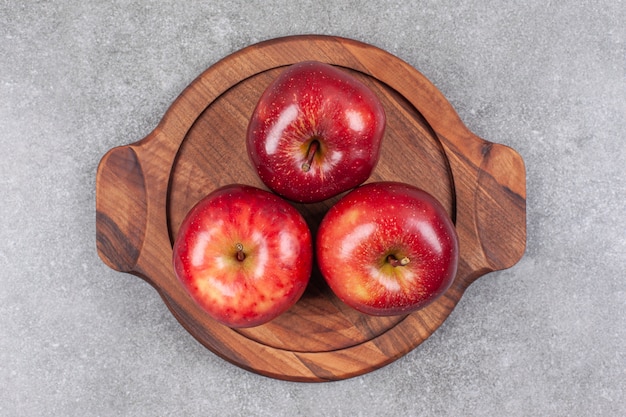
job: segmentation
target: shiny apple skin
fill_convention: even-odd
[[[454,280],[458,266],[459,248],[458,239],[454,225],[444,208],[432,195],[411,185],[394,182],[366,183],[347,194],[327,212],[320,225],[316,242],[317,259],[322,273],[333,292],[348,305],[365,314],[383,316],[407,314],[427,306],[445,292]],[[410,261],[405,265],[397,265],[397,261],[406,258]],[[389,262],[395,258],[396,267]]]
[[[381,143],[386,125],[386,117],[382,103],[373,91],[346,71],[324,63],[309,61],[290,65],[269,85],[262,95],[250,119],[247,131],[247,149],[250,159],[260,178],[268,188],[288,199],[302,203],[320,202],[357,186],[369,178],[379,159]],[[310,145],[316,139],[320,145],[307,171],[302,168],[309,158]]]
[[[213,318],[224,325],[235,328],[252,327],[266,323],[280,315],[296,303],[305,290],[311,274],[313,251],[311,232],[302,215],[287,201],[267,191],[245,185],[233,184],[216,190],[197,203],[186,216],[180,228],[173,247],[173,264],[176,275],[193,300]],[[241,260],[237,259],[238,243],[242,245],[245,258]]]

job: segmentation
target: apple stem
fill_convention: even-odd
[[[236,254],[236,259],[241,262],[244,260],[246,256],[243,250],[244,249],[242,244],[241,243],[237,243],[235,247],[237,251]]]
[[[407,265],[410,261],[409,257],[404,257],[400,259],[399,259],[394,255],[388,255],[387,258],[387,262],[393,266],[394,267]]]
[[[313,160],[319,148],[320,144],[318,140],[313,140],[310,144],[307,153],[307,159],[302,165],[302,170],[307,173],[310,169],[313,162]]]

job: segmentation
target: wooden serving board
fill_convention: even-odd
[[[110,150],[101,160],[96,179],[96,235],[98,255],[110,268],[142,277],[157,290],[175,317],[198,341],[219,356],[243,368],[270,377],[295,381],[320,381],[339,380],[370,372],[403,356],[429,337],[447,318],[468,286],[481,275],[513,266],[524,254],[526,235],[525,210],[525,167],[522,159],[513,149],[480,139],[466,128],[446,99],[420,72],[386,51],[354,40],[325,36],[294,36],[262,42],[238,51],[208,68],[179,95],[154,131],[140,141]],[[178,282],[171,267],[172,244],[184,216],[197,201],[217,187],[232,183],[243,183],[264,188],[248,160],[245,147],[245,134],[248,120],[262,92],[285,66],[305,60],[316,60],[342,67],[372,88],[384,104],[388,120],[380,161],[369,181],[394,180],[413,184],[433,194],[447,209],[457,227],[461,252],[458,274],[451,288],[431,306],[411,314],[397,317],[369,317],[350,309],[333,295],[315,268],[303,298],[285,314],[260,327],[236,330],[218,324],[197,307]],[[338,198],[326,202],[295,206],[303,213],[314,233],[325,212]]]

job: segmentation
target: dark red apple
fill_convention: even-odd
[[[197,203],[186,216],[175,240],[173,251],[173,264],[176,275],[193,300],[216,320],[229,327],[252,327],[268,322],[284,312],[297,302],[306,288],[311,273],[313,253],[311,232],[301,214],[287,201],[270,192],[246,185],[229,185],[216,190]]]
[[[288,199],[303,203],[319,202],[353,188],[367,180],[378,162],[381,142],[385,130],[386,118],[382,104],[373,91],[346,71],[324,63],[309,61],[290,65],[269,85],[262,95],[250,119],[247,131],[247,149],[250,159],[260,178],[271,190]]]
[[[317,258],[322,274],[335,294],[348,305],[366,314],[383,316],[410,313],[426,306],[435,300],[449,288],[456,274],[459,254],[458,239],[454,225],[444,208],[432,195],[411,185],[394,182],[380,182],[362,185],[346,195],[330,209],[321,222],[316,242]]]

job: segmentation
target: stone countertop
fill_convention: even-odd
[[[565,2],[546,3],[534,0],[517,5],[494,1],[390,2],[337,0],[331,3],[304,1],[154,2],[145,0],[108,2],[67,0],[55,2],[3,2],[0,6],[0,273],[0,410],[1,416],[210,416],[544,416],[626,416],[626,28],[626,8],[623,1]],[[278,381],[242,370],[206,350],[178,324],[152,287],[136,277],[112,271],[99,260],[95,246],[95,171],[106,150],[141,139],[154,128],[172,101],[204,69],[227,55],[253,43],[280,36],[311,33],[337,35],[376,45],[408,62],[431,80],[446,96],[470,130],[485,139],[513,147],[527,163],[527,253],[513,268],[484,276],[471,286],[446,322],[425,343],[397,361],[377,371],[344,381],[318,384]]]

